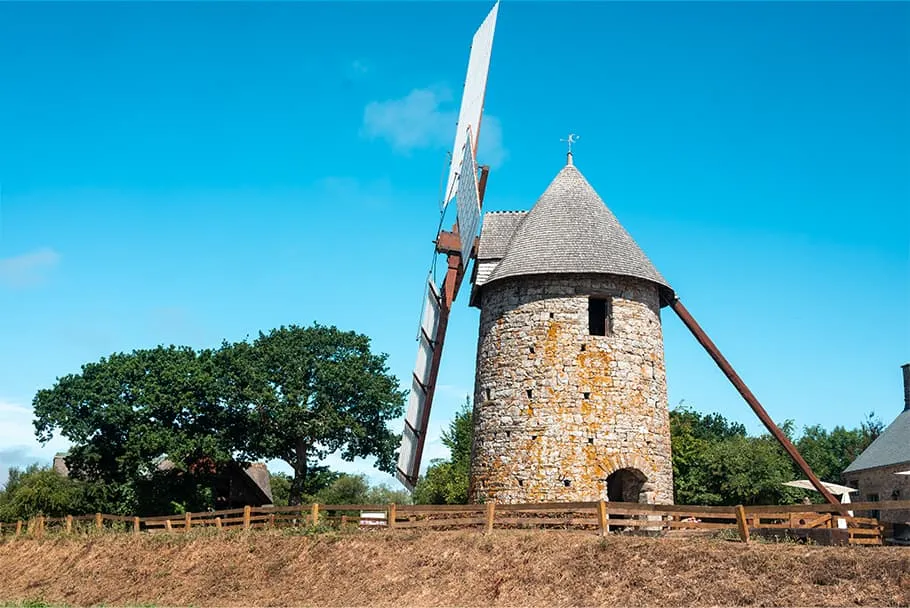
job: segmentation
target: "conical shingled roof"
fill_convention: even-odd
[[[510,277],[539,274],[593,273],[629,276],[651,281],[662,287],[662,293],[668,298],[673,297],[672,289],[580,172],[570,163],[561,170],[515,230],[503,257],[490,276],[488,283]]]

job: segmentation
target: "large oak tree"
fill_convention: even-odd
[[[283,460],[294,470],[289,499],[295,505],[307,491],[317,463],[330,453],[336,453],[349,462],[358,457],[376,457],[375,466],[385,472],[394,472],[394,459],[399,437],[388,429],[386,423],[402,414],[405,395],[386,365],[386,354],[372,354],[368,336],[315,324],[309,327],[289,326],[262,333],[251,343],[225,344],[218,356],[230,388],[230,400],[244,412],[241,443],[243,452],[251,457]]]

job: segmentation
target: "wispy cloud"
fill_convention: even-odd
[[[6,481],[9,467],[23,467],[36,462],[46,466],[50,465],[56,452],[65,450],[70,445],[67,441],[59,437],[55,437],[45,446],[40,446],[35,437],[32,422],[34,416],[32,407],[0,399],[0,419],[4,421],[0,428],[0,486]]]
[[[370,102],[364,110],[362,132],[366,137],[385,140],[399,153],[408,154],[416,149],[451,146],[457,123],[457,106],[450,90],[443,86],[432,86],[427,88],[415,89],[402,98]],[[508,156],[503,143],[502,122],[496,117],[485,113],[482,124],[478,162],[498,168]]]
[[[354,59],[348,66],[348,74],[355,77],[364,76],[370,72],[370,68],[366,62],[360,59]]]
[[[363,132],[367,137],[385,139],[397,152],[408,153],[416,149],[443,145],[450,140],[457,121],[455,110],[444,110],[443,105],[452,101],[451,91],[444,87],[431,87],[413,90],[403,98],[371,102],[365,107],[363,119]]]
[[[51,248],[43,248],[32,252],[11,257],[0,259],[0,284],[12,288],[25,288],[40,284],[46,280],[48,273],[59,263],[60,255]]]
[[[494,169],[499,168],[508,156],[508,152],[503,144],[503,135],[501,123],[497,116],[488,115],[484,115],[481,124],[481,134],[477,156],[478,162],[489,166]]]

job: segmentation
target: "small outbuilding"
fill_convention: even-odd
[[[892,500],[910,500],[910,475],[906,474],[910,469],[910,363],[902,365],[904,392],[904,409],[887,428],[844,470],[843,477],[848,484],[859,489],[857,501],[880,502]],[[910,509],[902,510],[872,511],[870,515],[893,525],[895,538],[910,537]]]

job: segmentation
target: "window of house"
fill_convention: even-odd
[[[866,498],[868,502],[879,502],[879,494],[875,493],[876,494],[868,494]],[[877,519],[880,517],[880,510],[870,510],[868,513],[870,517]]]
[[[589,334],[599,336],[608,336],[612,334],[612,307],[611,300],[606,298],[592,298],[589,298]]]

